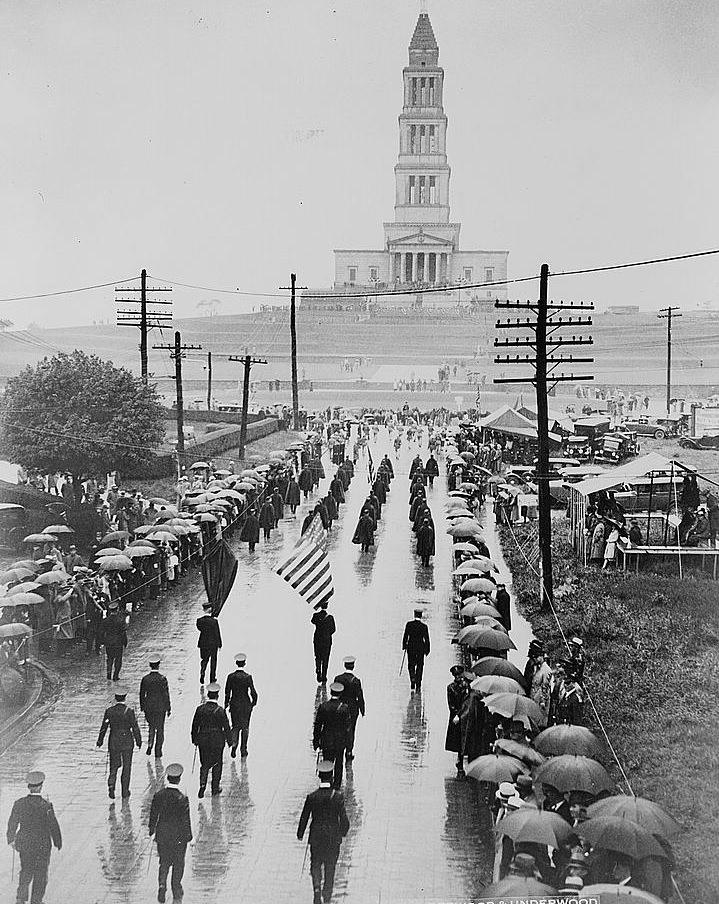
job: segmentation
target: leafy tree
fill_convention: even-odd
[[[155,387],[147,387],[128,370],[76,349],[72,354],[59,354],[28,367],[9,380],[0,408],[3,456],[25,467],[71,473],[75,487],[86,477],[103,475],[115,469],[126,472],[147,461],[164,437],[162,406]]]

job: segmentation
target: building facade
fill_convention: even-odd
[[[507,297],[505,286],[479,287],[463,290],[463,286],[506,280],[508,251],[462,250],[460,246],[460,224],[450,220],[450,169],[447,156],[447,117],[443,109],[444,70],[439,65],[439,49],[428,14],[423,12],[419,16],[409,47],[409,63],[403,70],[404,95],[402,112],[399,117],[399,155],[394,169],[395,187],[394,221],[384,223],[384,248],[380,250],[341,249],[334,252],[335,268],[334,293],[351,294],[367,290],[368,295],[413,289],[419,294],[414,302],[426,305]],[[321,297],[322,291],[310,290],[304,296]],[[423,290],[443,288],[449,291],[423,294]],[[385,295],[380,301],[392,303],[392,298]],[[404,293],[402,303],[408,303]]]

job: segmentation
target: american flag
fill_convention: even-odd
[[[368,454],[368,475],[370,484],[373,484],[375,480],[375,470],[372,456],[371,451],[368,446],[367,450]]]
[[[316,514],[307,530],[297,542],[287,559],[275,568],[276,573],[288,583],[314,608],[318,608],[322,602],[327,601],[334,595],[334,589],[329,560],[326,550],[327,533],[322,524],[320,517]]]

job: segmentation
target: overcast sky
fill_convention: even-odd
[[[382,248],[382,221],[393,219],[394,179],[406,52],[419,10],[419,0],[283,0],[261,3],[254,0],[4,0],[0,6],[1,105],[3,110],[0,298],[123,280],[145,268],[154,276],[202,286],[273,292],[296,270],[300,284],[321,287],[333,281],[333,247]],[[510,277],[535,273],[544,260],[554,271],[718,248],[719,6],[714,0],[594,0],[430,0],[429,10],[446,74],[445,109],[449,119],[452,219],[462,223],[462,247],[509,250]],[[611,274],[554,281],[554,297],[657,307],[719,300],[719,257]],[[63,298],[0,305],[0,314],[19,324],[63,325],[115,316],[112,288]],[[176,289],[176,313],[193,316],[202,300],[221,299],[220,313],[248,310],[262,299]]]

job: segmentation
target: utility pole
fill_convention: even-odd
[[[263,359],[255,358],[249,355],[243,356],[229,356],[229,360],[235,362],[242,362],[244,365],[242,408],[240,436],[238,452],[238,458],[243,458],[245,449],[246,441],[249,400],[250,372],[252,364],[268,364],[267,360]]]
[[[178,480],[181,475],[181,465],[184,452],[184,417],[182,371],[182,360],[188,350],[201,350],[202,345],[182,345],[180,331],[175,331],[174,345],[156,345],[152,348],[170,351],[170,358],[175,362],[176,404],[177,450]]]
[[[567,319],[555,316],[558,312],[593,310],[593,304],[555,304],[548,301],[549,266],[543,263],[540,274],[539,302],[495,302],[495,308],[522,309],[534,312],[536,319],[497,321],[497,329],[515,329],[529,331],[531,335],[501,342],[495,338],[495,349],[524,348],[533,350],[534,358],[527,354],[522,359],[518,353],[513,357],[496,355],[495,364],[530,364],[534,369],[534,374],[528,377],[508,378],[495,378],[493,383],[532,383],[536,388],[538,455],[536,466],[539,510],[540,598],[543,607],[553,604],[553,583],[551,549],[551,503],[549,461],[549,435],[547,394],[559,382],[593,380],[592,375],[554,374],[555,369],[563,364],[592,363],[594,358],[556,355],[564,346],[592,344],[592,338],[553,336],[562,327],[578,328],[592,325],[592,319],[571,316]],[[548,378],[552,385],[548,388]]]
[[[298,389],[297,366],[297,346],[296,323],[296,276],[297,274],[291,273],[290,287],[279,287],[284,290],[289,289],[291,293],[290,308],[291,357],[292,400],[293,418],[293,430],[299,430],[299,412]],[[308,287],[298,287],[305,290]]]
[[[672,352],[672,317],[681,317],[682,313],[674,313],[680,310],[678,306],[670,306],[664,309],[660,309],[659,319],[667,319],[667,348],[666,393],[666,413],[670,414],[671,390],[671,374]]]
[[[148,303],[152,305],[171,305],[173,301],[155,300],[148,302],[147,295],[147,272],[144,268],[141,272],[141,284],[139,288],[132,287],[116,288],[115,292],[140,292],[139,302],[132,298],[119,298],[115,300],[120,303],[140,306],[139,312],[135,309],[117,311],[117,325],[139,327],[140,335],[141,378],[144,385],[148,385],[148,354],[147,335],[150,329],[156,328],[160,329],[171,326],[173,313],[164,311],[148,310]],[[172,287],[153,287],[148,290],[152,293],[172,291]]]
[[[209,350],[207,353],[207,372],[208,376],[207,389],[207,410],[211,412],[212,404],[212,354]]]

